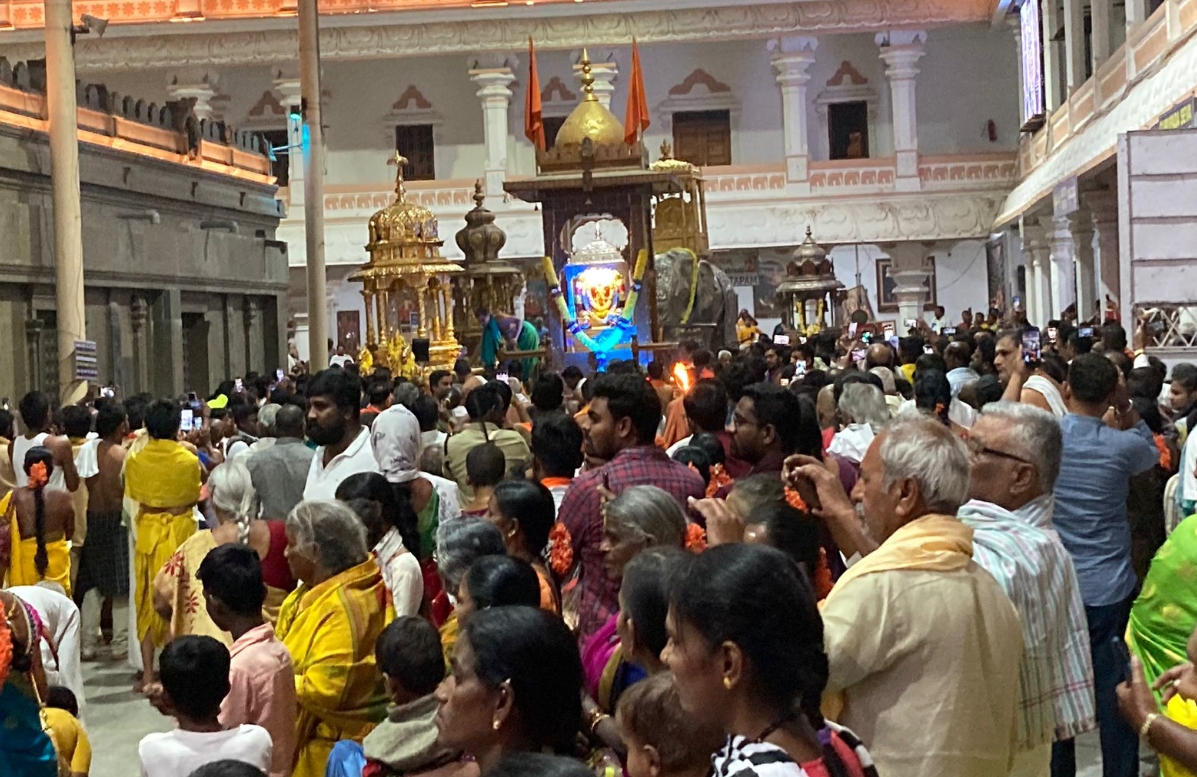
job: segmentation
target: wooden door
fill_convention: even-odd
[[[344,347],[347,354],[352,355],[356,359],[361,346],[360,333],[360,311],[337,311],[337,345]]]

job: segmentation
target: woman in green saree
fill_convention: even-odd
[[[1192,515],[1180,523],[1154,557],[1140,593],[1131,610],[1127,634],[1127,645],[1142,660],[1148,683],[1152,684],[1165,671],[1186,661],[1186,645],[1197,624],[1197,596],[1192,595],[1197,581],[1197,515]]]

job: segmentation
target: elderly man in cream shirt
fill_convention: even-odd
[[[863,507],[863,525],[835,475],[814,460],[790,457],[783,478],[814,481],[823,513],[843,553],[863,556],[836,583],[824,606],[825,645],[830,664],[827,692],[843,706],[833,718],[853,731],[869,746],[879,773],[889,777],[997,777],[1009,774],[1016,748],[1016,716],[1023,640],[1019,617],[1013,604],[993,577],[973,561],[973,531],[954,517],[969,492],[969,455],[963,443],[934,419],[901,415],[876,437],[865,456],[852,500]]]

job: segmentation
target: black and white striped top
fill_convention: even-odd
[[[792,759],[783,749],[773,744],[754,742],[743,736],[729,736],[722,748],[712,755],[713,777],[824,777],[827,773],[822,761],[801,764]],[[829,721],[819,733],[819,740],[823,745],[831,744],[844,763],[852,777],[878,777],[871,756],[860,741],[851,731]]]

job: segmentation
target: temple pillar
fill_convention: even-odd
[[[1028,320],[1033,326],[1045,321],[1042,317],[1043,296],[1040,280],[1041,262],[1047,263],[1048,249],[1046,230],[1036,222],[1024,219],[1020,228],[1024,261],[1025,293],[1025,308]]]
[[[886,63],[886,75],[890,83],[893,120],[894,145],[896,161],[895,189],[899,191],[913,191],[919,189],[917,120],[916,99],[916,78],[919,72],[918,62],[925,54],[926,31],[900,31],[896,30],[877,34],[876,41],[880,47],[881,57]]]
[[[1065,51],[1067,84],[1065,96],[1069,95],[1078,88],[1087,80],[1083,0],[1064,0]]]
[[[301,214],[304,203],[304,173],[303,154],[298,152],[303,143],[303,127],[301,111],[301,96],[300,81],[298,77],[290,78],[281,75],[273,81],[275,89],[280,95],[282,104],[287,108],[288,145],[292,148],[288,153],[288,188],[291,207],[295,214]]]
[[[1099,67],[1110,57],[1112,40],[1111,35],[1111,20],[1112,0],[1091,0],[1091,40],[1092,72],[1096,73]]]
[[[1121,279],[1120,239],[1118,206],[1116,192],[1105,189],[1081,193],[1082,201],[1089,210],[1096,237],[1097,312],[1104,314],[1107,296],[1121,305],[1120,285]]]
[[[207,72],[193,74],[187,73],[178,73],[172,76],[166,90],[172,100],[182,100],[190,98],[195,98],[193,112],[199,120],[212,120],[214,116],[214,110],[210,100],[216,95],[215,84],[218,78]]]
[[[1070,224],[1069,216],[1057,216],[1052,219],[1052,227],[1048,236],[1050,247],[1050,261],[1051,303],[1049,320],[1062,318],[1063,311],[1075,302],[1076,288],[1076,273],[1074,247]]]
[[[497,63],[492,67],[477,66],[469,71],[470,78],[479,88],[476,94],[481,99],[484,122],[484,139],[487,152],[485,166],[486,191],[492,196],[500,195],[507,170],[509,129],[509,105],[513,93],[509,87],[516,78],[505,58],[501,64]]]
[[[1095,231],[1089,210],[1081,208],[1066,217],[1071,238],[1075,268],[1075,277],[1077,321],[1086,321],[1094,315],[1094,302],[1096,294],[1095,260],[1093,244]]]
[[[894,292],[899,308],[899,318],[897,322],[897,331],[902,337],[910,334],[905,322],[910,319],[922,319],[924,305],[927,301],[927,282],[930,274],[926,262],[928,250],[923,244],[915,242],[903,242],[887,250],[893,261],[893,270],[891,274],[896,283]]]
[[[775,39],[769,42],[769,48],[775,52],[771,62],[777,73],[776,77],[782,96],[782,112],[787,180],[791,182],[806,182],[808,178],[809,146],[808,135],[807,86],[810,80],[809,67],[814,61],[819,39],[809,36],[795,36]]]
[[[1049,114],[1061,105],[1063,101],[1064,68],[1061,47],[1054,39],[1061,25],[1061,15],[1056,3],[1052,1],[1042,3],[1043,76],[1045,107]]]

